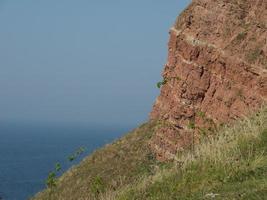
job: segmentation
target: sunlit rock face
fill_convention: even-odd
[[[194,145],[204,135],[211,134],[221,124],[229,123],[258,109],[267,101],[267,0],[196,0],[178,17],[175,24],[170,30],[170,38],[168,48],[168,58],[162,76],[165,81],[161,88],[161,92],[154,105],[151,114],[151,120],[159,120],[159,125],[155,135],[151,141],[151,148],[156,154],[159,160],[173,159],[177,152]]]

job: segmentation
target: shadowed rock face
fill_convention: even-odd
[[[169,50],[167,63],[162,74],[165,82],[151,112],[151,119],[160,120],[160,125],[151,142],[151,148],[160,160],[172,159],[177,152],[193,145],[203,134],[208,135],[221,124],[230,122],[246,115],[252,110],[256,110],[267,101],[267,0],[198,0],[192,2],[190,6],[179,16],[175,24],[170,30]]]

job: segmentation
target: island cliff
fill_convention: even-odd
[[[232,1],[226,0],[215,1],[207,0],[196,0],[179,16],[175,24],[170,30],[170,34],[168,59],[163,72],[163,82],[160,96],[158,97],[151,113],[151,119],[163,120],[166,125],[159,129],[153,139],[151,146],[152,150],[157,153],[157,157],[164,160],[173,158],[178,151],[193,145],[197,141],[201,134],[207,134],[215,129],[219,125],[231,122],[241,117],[245,116],[252,111],[258,110],[267,99],[267,1],[263,0]]]
[[[153,107],[149,121],[134,130],[120,139],[97,150],[86,158],[78,165],[69,170],[60,177],[56,178],[54,185],[35,195],[34,200],[176,200],[190,199],[194,200],[215,198],[222,199],[267,199],[267,110],[266,106],[267,96],[267,0],[194,0],[189,6],[177,19],[170,31],[170,38],[168,46],[168,58],[162,74],[163,78],[158,84],[161,89],[160,94]]]

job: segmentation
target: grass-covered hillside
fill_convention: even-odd
[[[152,169],[155,164],[155,160],[148,147],[148,143],[154,131],[157,122],[149,122],[139,127],[119,140],[96,151],[91,155],[82,161],[79,165],[72,168],[56,181],[56,186],[51,189],[48,189],[40,193],[32,199],[39,200],[70,200],[107,199],[105,195],[110,195],[110,191],[115,191],[124,186],[133,183],[137,177],[151,174]]]
[[[156,122],[151,122],[143,125],[118,141],[103,148],[97,151],[87,158],[79,165],[70,170],[61,177],[53,189],[49,189],[37,195],[34,199],[37,200],[80,200],[100,199],[113,200],[152,200],[215,199],[222,199],[229,200],[233,199],[262,200],[267,199],[267,109],[264,109],[248,118],[236,123],[230,127],[224,127],[211,138],[203,138],[201,142],[195,146],[194,151],[183,152],[179,154],[174,162],[164,163],[157,162],[149,150],[148,145],[150,137],[160,124]]]

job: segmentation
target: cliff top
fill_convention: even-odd
[[[192,2],[190,6],[178,17],[174,27],[176,30],[180,31],[197,40],[207,43],[221,51],[227,54],[232,55],[260,68],[267,69],[267,0],[197,0]]]

